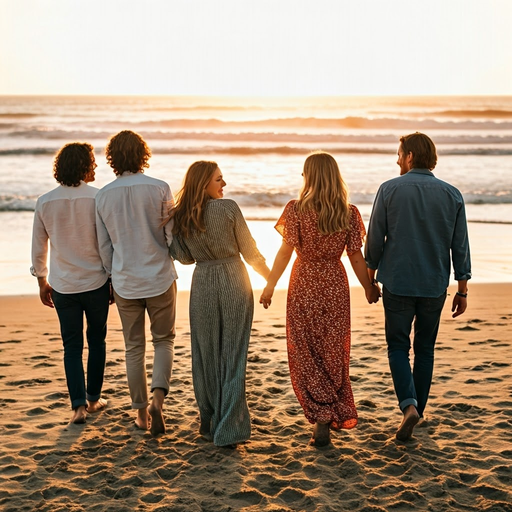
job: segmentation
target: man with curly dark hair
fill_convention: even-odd
[[[35,210],[32,241],[32,274],[37,277],[40,291],[40,298],[43,304],[57,310],[64,349],[64,365],[73,414],[71,423],[80,424],[86,421],[87,412],[95,412],[104,408],[107,403],[101,396],[105,368],[107,320],[109,306],[110,288],[107,273],[104,269],[100,257],[96,233],[95,198],[98,189],[87,184],[94,181],[96,164],[92,145],[85,143],[72,143],[64,146],[55,157],[53,174],[60,186],[38,198]],[[87,321],[88,364],[86,384],[82,360],[83,346],[83,319],[84,313]],[[48,251],[48,240],[50,244],[50,273],[47,267]]]
[[[98,238],[100,253],[105,270],[111,274],[115,299],[121,320],[126,349],[127,376],[133,410],[137,410],[136,427],[145,430],[150,429],[154,436],[165,432],[165,424],[162,411],[164,399],[169,390],[175,333],[176,271],[167,249],[172,240],[171,225],[166,223],[173,200],[169,184],[143,174],[152,153],[143,138],[138,134],[131,131],[122,131],[111,138],[106,148],[106,158],[117,178],[101,190],[96,197]],[[149,314],[154,352],[154,359],[151,389],[153,393],[152,402],[148,401],[147,378],[145,364],[145,312]]]

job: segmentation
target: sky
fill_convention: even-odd
[[[460,95],[512,95],[512,0],[129,0],[0,0],[0,94],[122,94],[228,96]]]

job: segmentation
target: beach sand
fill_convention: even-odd
[[[367,306],[361,288],[352,289],[352,349],[351,376],[360,422],[354,430],[332,433],[333,444],[322,449],[308,446],[312,427],[305,419],[291,387],[286,354],[285,325],[286,292],[279,290],[269,311],[256,306],[247,373],[247,393],[253,424],[252,439],[235,450],[216,447],[198,435],[198,415],[192,387],[187,291],[179,294],[173,377],[165,411],[168,434],[157,438],[134,429],[125,374],[123,340],[117,310],[112,306],[109,322],[108,348],[104,395],[109,401],[107,409],[89,417],[86,425],[67,425],[71,416],[64,376],[61,343],[56,312],[44,307],[36,296],[0,297],[0,509],[7,511],[218,511],[433,511],[512,511],[512,338],[511,285],[470,284],[469,309],[460,319],[451,319],[449,296],[445,307],[436,352],[436,366],[426,422],[415,430],[413,440],[404,444],[393,438],[401,419],[388,370],[381,305]]]

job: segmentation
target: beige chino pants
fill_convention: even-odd
[[[151,391],[159,387],[167,394],[169,390],[172,366],[175,334],[176,300],[177,287],[175,281],[165,293],[155,297],[136,299],[126,299],[121,297],[114,291],[115,299],[122,325],[126,351],[126,361],[127,377],[133,409],[141,409],[149,406],[147,385],[146,362],[145,312],[147,310],[150,321],[150,328],[154,351]]]

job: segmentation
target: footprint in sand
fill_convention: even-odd
[[[51,382],[53,381],[48,379],[42,378],[35,378],[37,379],[32,379],[19,381],[15,381],[7,382],[6,384],[10,386],[14,386],[22,388],[36,386],[36,385],[53,383]]]
[[[45,409],[40,407],[36,407],[36,408],[28,410],[26,414],[29,416],[36,416],[44,414],[47,414],[49,411]]]
[[[48,430],[53,428],[58,425],[56,424],[58,423],[43,423],[45,424],[38,425],[35,427],[41,430]]]
[[[153,504],[158,503],[164,499],[166,495],[150,492],[149,493],[141,497],[140,500],[145,503],[148,503]]]
[[[284,392],[285,391],[281,388],[273,386],[266,388],[266,391],[270,393],[271,394],[280,394]]]
[[[12,430],[22,428],[22,424],[18,424],[15,423],[11,424],[6,424],[3,426],[7,429]]]
[[[372,409],[374,409],[378,407],[376,403],[370,400],[363,399],[358,402],[358,406],[360,407],[364,407]]]
[[[231,494],[229,497],[234,500],[241,501],[249,505],[256,505],[260,503],[263,498],[263,495],[257,491],[253,490],[248,490],[246,491],[241,491]]]

